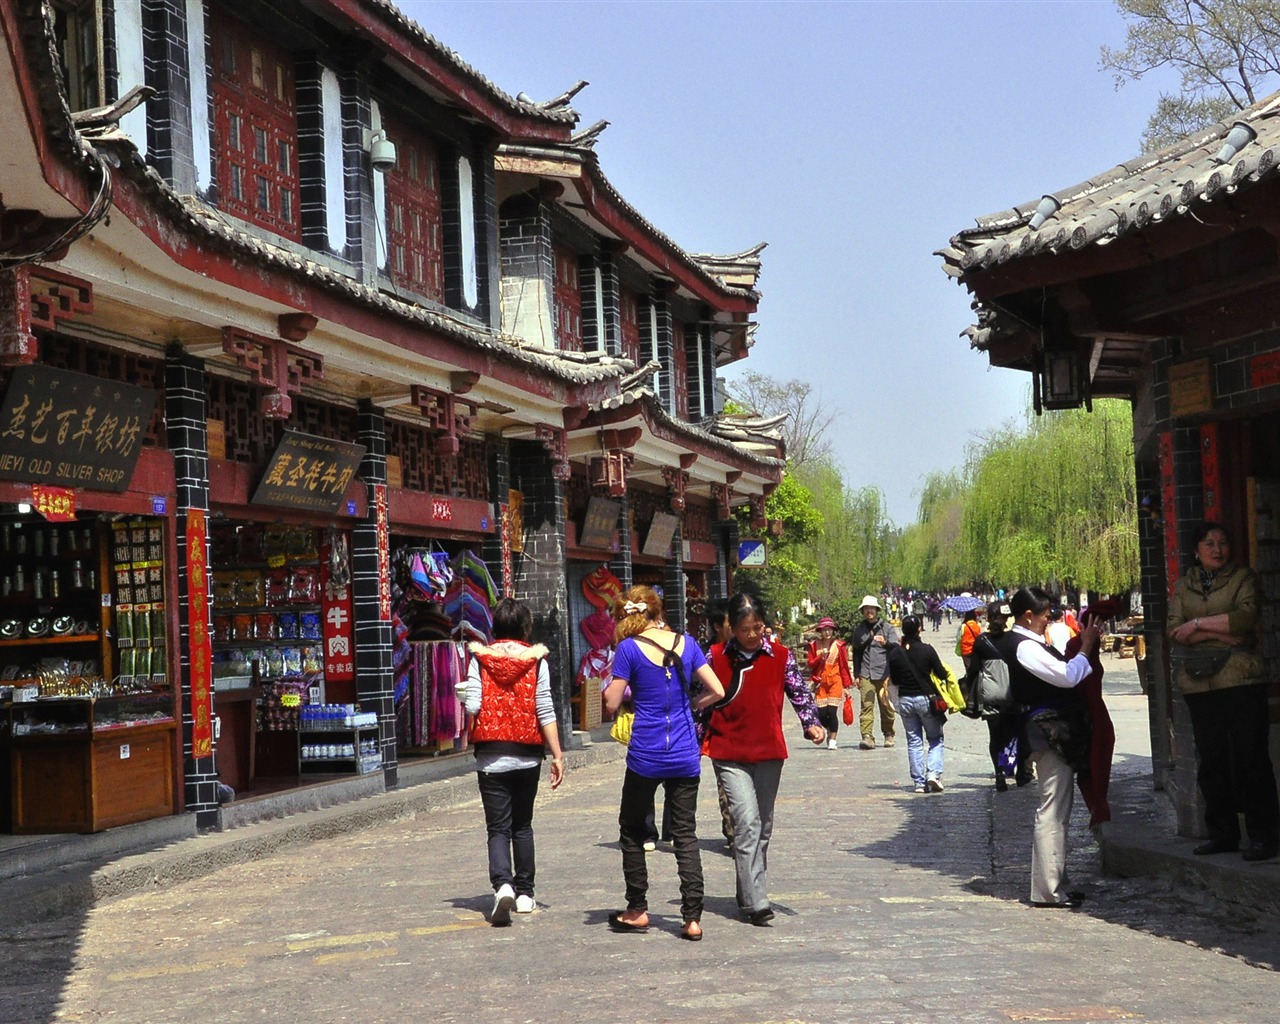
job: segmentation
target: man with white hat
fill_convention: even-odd
[[[856,682],[861,694],[860,730],[861,736],[860,749],[869,750],[876,748],[873,733],[876,703],[880,706],[881,728],[885,747],[895,746],[895,716],[888,690],[888,647],[898,643],[899,637],[894,627],[882,618],[880,602],[873,594],[863,597],[860,610],[864,620],[854,629],[851,641]]]

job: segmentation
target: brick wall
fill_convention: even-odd
[[[194,161],[185,3],[180,0],[143,0],[142,9],[143,48],[146,84],[156,89],[156,94],[148,103],[148,137],[146,141],[148,159],[178,193],[191,194],[196,192],[196,172]]]
[[[619,501],[620,506],[618,522],[619,549],[608,562],[609,568],[622,583],[624,589],[629,588],[633,582],[631,514],[631,503],[628,495],[624,495]]]
[[[501,257],[502,329],[535,344],[550,348],[555,346],[551,303],[554,285],[554,264],[549,212],[546,204],[532,196],[524,195],[507,200],[502,206],[498,221]]]
[[[553,477],[551,459],[543,446],[535,442],[512,442],[510,448],[510,469],[513,485],[523,493],[524,551],[515,555],[515,597],[529,605],[534,617],[533,641],[547,646],[553,696],[563,742],[567,742],[572,720],[570,697],[576,666],[572,664],[569,632],[565,545],[565,505],[564,484]]]
[[[168,446],[174,457],[176,493],[174,516],[177,548],[178,618],[181,635],[190,636],[191,620],[188,607],[186,545],[186,512],[191,509],[209,511],[209,495],[206,420],[206,384],[203,362],[190,356],[175,344],[167,354],[165,370],[165,408]],[[184,792],[186,810],[195,812],[198,828],[211,828],[217,823],[216,756],[197,758],[192,757],[192,711],[189,644],[179,644]],[[211,608],[207,604],[204,613],[206,630],[211,625]]]
[[[686,583],[683,559],[683,525],[676,527],[672,541],[672,556],[663,567],[664,605],[668,623],[676,632],[684,632],[686,628]]]

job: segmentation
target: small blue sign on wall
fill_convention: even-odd
[[[738,542],[738,563],[740,567],[764,567],[767,563],[767,546],[765,540],[748,540]]]
[[[167,514],[167,499],[163,496],[153,496],[151,502],[153,515],[162,516]]]
[[[354,516],[357,514],[357,503],[353,500],[346,501],[347,515]]]

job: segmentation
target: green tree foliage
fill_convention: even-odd
[[[1144,149],[1158,148],[1231,116],[1232,112],[1246,107],[1275,87],[1274,79],[1280,72],[1280,3],[1275,0],[1116,0],[1116,6],[1127,24],[1124,48],[1101,47],[1100,66],[1113,73],[1117,87],[1163,68],[1174,68],[1180,75],[1180,92],[1162,93],[1142,138]]]
[[[919,520],[904,532],[893,557],[894,581],[903,586],[926,589],[953,588],[984,582],[999,586],[1061,582],[1105,592],[1127,591],[1139,575],[1136,488],[1134,479],[1131,412],[1128,403],[1112,400],[1097,402],[1093,413],[1077,410],[1029,418],[1024,430],[1010,426],[987,438],[974,450],[964,473],[935,474],[926,479],[921,495]]]

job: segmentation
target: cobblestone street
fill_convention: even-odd
[[[1083,911],[1041,910],[1025,904],[1035,786],[996,795],[987,775],[984,726],[956,717],[947,726],[946,792],[922,797],[909,792],[905,745],[865,753],[848,741],[834,752],[794,742],[784,775],[771,858],[771,888],[778,914],[770,928],[753,927],[735,918],[732,863],[718,834],[714,786],[703,785],[700,820],[708,899],[702,944],[679,943],[677,888],[671,853],[650,854],[652,930],[646,935],[612,935],[604,919],[624,902],[615,827],[622,761],[572,773],[559,793],[544,789],[535,823],[539,841],[538,911],[502,929],[489,927],[483,825],[478,803],[320,841],[269,859],[224,868],[196,882],[105,902],[74,918],[0,929],[10,966],[0,997],[0,1020],[28,1024],[43,1021],[173,1022],[505,1021],[892,1022],[1084,1021],[1247,1022],[1269,1019],[1280,992],[1276,930],[1178,894],[1166,882],[1101,879],[1096,849],[1077,800],[1072,856],[1073,882],[1090,894]],[[1109,696],[1122,739],[1143,701],[1134,681],[1117,672]],[[1117,754],[1116,798],[1149,786],[1144,758]]]

